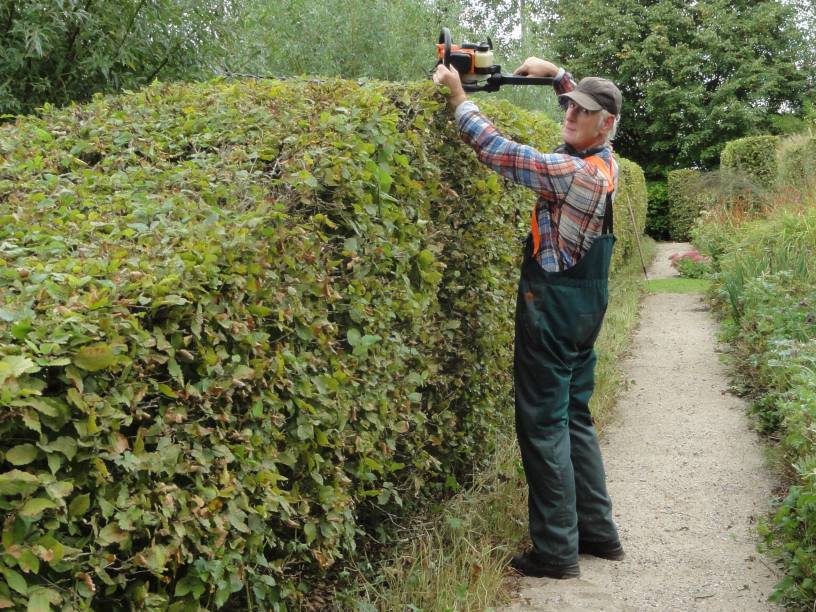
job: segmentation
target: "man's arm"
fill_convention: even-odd
[[[528,57],[521,66],[516,69],[513,74],[522,76],[545,77],[552,77],[556,95],[561,95],[573,90],[575,86],[575,82],[570,73],[566,72],[564,68],[560,68],[551,62],[534,57]]]

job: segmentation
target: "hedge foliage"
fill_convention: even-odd
[[[619,164],[619,186],[615,201],[614,229],[617,239],[612,262],[612,271],[617,270],[631,257],[638,257],[636,240],[642,236],[645,230],[647,210],[647,196],[645,176],[640,166],[629,160],[618,158]]]
[[[406,85],[329,80],[155,85],[141,91],[18,120],[0,128],[0,502],[3,512],[0,605],[33,609],[193,609],[248,604],[277,609],[303,599],[312,578],[375,538],[387,537],[387,521],[458,487],[490,451],[493,434],[511,415],[512,318],[520,243],[535,195],[490,173],[459,140],[442,97],[429,82]],[[557,143],[558,129],[545,118],[485,100],[483,107],[507,135],[547,150]],[[639,220],[645,215],[645,190],[639,168],[623,161],[621,195],[628,194]],[[617,226],[624,252],[631,251],[626,218],[621,207]]]
[[[645,233],[658,240],[665,240],[669,239],[669,205],[667,185],[667,180],[656,180],[647,182],[647,199],[648,203]]]
[[[668,223],[668,230],[671,240],[680,241],[690,240],[692,227],[702,211],[710,208],[714,202],[714,198],[704,187],[701,180],[704,173],[695,169],[680,169],[671,171],[667,174],[667,195],[669,204]]]
[[[774,186],[777,174],[776,151],[780,137],[771,135],[762,135],[743,138],[731,141],[726,144],[721,154],[720,161],[721,170],[735,172],[748,178],[762,188],[768,189]]]
[[[786,138],[780,142],[777,152],[777,182],[781,188],[794,189],[802,193],[811,192],[816,186],[816,178],[813,167],[816,162],[816,137],[811,133],[805,133]]]

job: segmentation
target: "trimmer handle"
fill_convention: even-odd
[[[450,57],[451,51],[452,39],[450,31],[447,27],[443,27],[440,33],[439,40],[439,44],[444,44],[444,52],[442,62],[446,68],[450,68]]]
[[[536,85],[541,86],[553,84],[553,77],[533,77],[521,76],[505,73],[500,73],[489,76],[483,83],[463,83],[463,87],[466,92],[473,92],[480,91],[493,92],[498,91],[502,85]]]

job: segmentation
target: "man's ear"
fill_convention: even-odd
[[[604,135],[608,134],[612,129],[614,125],[615,119],[616,119],[614,115],[609,114],[605,117],[600,126],[599,129]]]

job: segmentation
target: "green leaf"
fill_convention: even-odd
[[[71,494],[75,485],[70,481],[58,481],[56,482],[45,484],[45,489],[51,498],[57,500],[61,500]]]
[[[94,372],[109,368],[115,361],[115,354],[113,350],[108,344],[98,344],[84,347],[73,357],[73,361],[76,366],[87,371]]]
[[[20,568],[26,573],[32,573],[36,574],[39,573],[40,566],[40,562],[36,555],[29,548],[21,552],[17,561]]]
[[[197,576],[191,575],[187,575],[176,584],[175,595],[177,597],[183,597],[191,593],[195,599],[199,599],[203,594],[205,590],[205,585]]]
[[[40,369],[30,358],[19,356],[8,356],[0,361],[0,384],[11,378],[16,378],[21,376],[26,373],[37,373]]]
[[[11,448],[6,454],[6,460],[16,466],[26,465],[32,462],[36,459],[39,450],[32,444],[23,444]]]
[[[121,529],[117,523],[110,523],[102,528],[99,533],[97,540],[101,545],[105,546],[116,543],[121,543],[125,541],[129,538],[129,534]]]
[[[41,481],[38,477],[32,474],[18,470],[12,470],[0,475],[0,495],[28,495],[37,489]]]
[[[350,346],[355,347],[359,344],[362,336],[359,330],[355,328],[350,328],[347,333],[347,339]]]
[[[53,589],[42,587],[38,587],[30,591],[27,612],[51,612],[51,605],[59,605],[62,601],[62,597],[59,592]]]
[[[90,507],[90,494],[85,494],[77,495],[70,503],[68,509],[68,513],[71,518],[84,515]]]
[[[52,500],[45,498],[32,498],[27,501],[19,512],[20,515],[27,518],[35,518],[42,514],[45,510],[57,508],[57,504]]]
[[[316,525],[312,522],[307,522],[304,526],[304,533],[306,536],[306,543],[311,544],[315,540],[317,532]]]
[[[77,450],[77,442],[75,439],[65,436],[61,436],[49,443],[46,448],[50,451],[57,451],[61,453],[71,460],[75,457]]]
[[[10,588],[22,595],[28,595],[28,586],[26,581],[22,575],[15,571],[4,567],[0,567],[0,572],[2,572]]]
[[[165,566],[167,562],[168,555],[168,551],[166,547],[158,545],[154,545],[149,548],[144,555],[147,567],[152,573],[159,575],[163,574]]]

